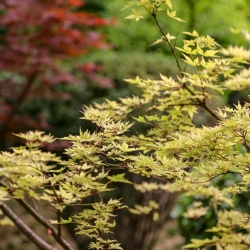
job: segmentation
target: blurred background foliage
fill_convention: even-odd
[[[121,11],[127,0],[108,0],[104,1],[96,0],[85,0],[85,5],[79,7],[79,10],[84,10],[90,13],[94,13],[101,17],[113,20],[112,25],[96,28],[98,32],[102,34],[105,41],[110,45],[106,50],[96,49],[90,49],[87,54],[81,55],[74,59],[63,60],[61,67],[74,75],[77,82],[69,84],[65,79],[53,87],[65,97],[45,99],[41,96],[32,99],[32,102],[25,102],[19,108],[18,114],[24,118],[27,114],[33,116],[40,114],[40,122],[48,123],[47,130],[57,137],[61,137],[70,134],[77,134],[79,130],[92,129],[90,124],[78,119],[83,105],[89,105],[94,102],[101,102],[105,99],[115,99],[137,93],[138,90],[124,82],[123,79],[134,78],[138,75],[142,78],[159,78],[159,73],[166,75],[177,75],[177,70],[169,49],[163,44],[149,46],[161,36],[152,19],[146,18],[138,22],[124,19],[129,14],[129,9]],[[221,46],[226,47],[231,44],[250,47],[241,36],[231,32],[230,29],[241,29],[250,30],[250,6],[248,0],[229,1],[225,0],[209,1],[187,0],[176,0],[173,5],[179,16],[187,22],[181,23],[168,19],[164,15],[160,16],[160,22],[164,30],[177,37],[176,45],[181,46],[181,41],[186,38],[181,32],[195,30],[204,35],[211,35]],[[135,217],[123,211],[122,218],[118,223],[115,235],[122,243],[125,250],[136,250],[153,249],[157,242],[157,238],[160,234],[161,229],[167,232],[163,242],[170,242],[172,236],[171,229],[165,227],[173,218],[177,219],[179,230],[172,226],[170,227],[178,231],[188,240],[192,237],[206,237],[206,234],[201,234],[205,224],[213,225],[213,212],[209,211],[206,216],[196,221],[184,218],[183,214],[191,205],[195,198],[189,197],[180,197],[170,217],[170,212],[162,218],[160,224],[145,226],[147,221],[152,223],[152,219]],[[122,185],[117,191],[117,197],[123,197],[125,203],[132,206],[136,202],[143,202],[146,198],[141,195],[137,197],[133,189]],[[220,100],[220,105],[231,104],[236,100],[246,98],[247,91],[243,92],[228,92]],[[171,210],[177,198],[168,195],[162,210]],[[76,238],[78,249],[85,249],[86,241]],[[208,117],[202,116],[196,121],[205,125],[211,122]],[[51,146],[50,149],[59,151],[67,145],[62,144]],[[247,197],[242,197],[238,204],[246,210],[248,205],[243,203]],[[175,245],[171,245],[166,249],[180,249],[179,243],[183,240],[179,240]],[[130,176],[135,182],[139,181],[136,176]],[[11,141],[7,144],[11,146],[17,142]],[[137,230],[141,230],[142,235],[136,235]],[[73,237],[74,233],[70,228],[69,233]],[[0,249],[21,249],[8,247]],[[159,200],[163,194],[158,194]],[[228,182],[233,180],[229,176]],[[160,249],[165,249],[166,244]],[[84,65],[80,69],[78,65]],[[1,77],[4,72],[0,72]]]

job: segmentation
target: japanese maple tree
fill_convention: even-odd
[[[196,223],[198,218],[206,215],[209,210],[213,210],[214,226],[205,228],[209,235],[206,239],[194,239],[182,249],[207,249],[228,250],[237,249],[248,250],[250,246],[249,230],[250,226],[250,215],[248,210],[244,211],[237,204],[237,198],[244,194],[249,195],[250,175],[250,102],[214,110],[210,103],[223,96],[226,90],[235,90],[250,89],[249,50],[235,46],[224,49],[209,35],[201,35],[196,31],[184,31],[188,38],[181,47],[176,47],[174,35],[165,32],[158,17],[165,11],[169,20],[173,19],[183,22],[177,15],[171,0],[130,0],[126,7],[132,7],[131,12],[126,18],[137,21],[150,15],[160,33],[160,37],[154,44],[165,43],[171,51],[179,74],[172,76],[160,74],[159,80],[144,79],[138,76],[134,79],[125,79],[129,83],[140,88],[140,94],[121,98],[117,101],[110,100],[83,107],[81,119],[95,124],[95,130],[80,130],[78,135],[69,135],[62,138],[72,144],[65,149],[63,157],[40,148],[46,144],[54,142],[55,138],[40,131],[16,134],[26,140],[25,146],[15,147],[10,152],[0,151],[0,225],[14,225],[32,242],[40,249],[49,250],[58,248],[48,242],[17,214],[19,208],[24,209],[26,213],[52,236],[61,249],[71,250],[76,249],[71,245],[63,231],[63,225],[73,226],[76,234],[90,239],[89,249],[103,250],[114,249],[121,250],[123,246],[110,233],[115,231],[117,212],[129,206],[129,211],[136,215],[147,216],[151,219],[146,221],[149,225],[146,233],[159,230],[162,220],[169,211],[162,209],[166,202],[176,201],[169,194],[177,195],[181,193],[193,198],[193,205],[182,215]],[[130,202],[125,203],[121,197],[116,198],[113,191],[116,183],[133,184],[134,189],[145,194],[146,199],[134,204],[132,192]],[[201,109],[217,121],[214,126],[197,126],[194,117],[201,115]],[[72,207],[77,208],[69,216],[63,213]],[[244,34],[248,42],[250,35],[248,31],[238,31]],[[52,216],[43,214],[44,209],[54,212]],[[147,129],[139,131],[135,128],[143,124]],[[136,178],[128,178],[127,172],[131,173]],[[12,208],[11,200],[19,206]],[[136,233],[141,233],[140,227],[136,227]],[[217,180],[224,180],[218,187]],[[123,236],[124,227],[118,232]]]
[[[18,115],[18,111],[24,102],[38,96],[45,98],[68,98],[69,96],[56,91],[53,86],[62,82],[71,84],[77,82],[73,75],[68,72],[62,67],[61,62],[72,57],[80,55],[87,52],[91,48],[97,48],[101,49],[108,46],[103,41],[103,37],[93,29],[96,27],[106,25],[111,22],[92,14],[78,9],[84,5],[83,0],[28,0],[24,1],[12,0],[3,0],[0,4],[0,51],[1,55],[0,68],[0,125],[1,147],[4,147],[6,140],[17,127],[23,131],[27,129],[46,129],[48,126],[46,119],[42,114],[38,114],[38,117],[31,117],[27,115]],[[88,67],[81,66],[81,70],[88,69]],[[94,72],[87,70],[87,74]]]

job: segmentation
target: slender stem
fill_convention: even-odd
[[[183,76],[184,76],[183,72],[180,65],[178,58],[175,52],[175,50],[166,36],[158,21],[155,13],[154,13],[152,14],[151,14],[155,21],[161,33],[165,39],[165,40],[169,46],[172,53],[173,54],[178,67],[182,77]]]
[[[40,214],[32,207],[22,199],[13,199],[17,202],[35,219],[43,226],[47,229],[49,229],[50,230],[53,237],[65,250],[74,250],[64,238],[58,236],[58,232],[56,228],[46,219]],[[5,187],[10,188],[4,182],[0,181],[0,185]]]
[[[5,216],[7,216],[16,226],[28,239],[40,248],[38,249],[47,250],[57,250],[57,249],[47,243],[42,239],[32,230],[20,219],[18,215],[17,215],[2,201],[0,201],[0,208]]]
[[[53,237],[65,250],[73,250],[73,249],[67,241],[63,238],[60,236],[59,238],[59,234],[56,228],[46,219],[28,204],[24,201],[20,199],[14,199],[28,212],[42,225],[46,228],[50,230]]]
[[[59,210],[57,210],[57,214],[58,222],[59,223],[58,226],[58,237],[61,238],[62,234],[61,230],[61,226],[60,221],[61,223],[61,211]]]
[[[199,106],[206,110],[206,111],[218,121],[222,121],[222,119],[208,107],[207,107],[206,103],[204,103],[199,100],[196,100],[199,102]]]
[[[61,212],[58,208],[57,210],[57,214],[58,226],[58,236],[60,239],[61,235],[61,223],[60,225],[61,219]],[[57,194],[54,186],[52,184],[52,189],[54,194],[56,198],[58,203],[60,203],[60,199]]]
[[[174,57],[179,70],[182,77],[184,77],[184,74],[181,68],[177,55],[176,55],[174,47],[173,47],[165,34],[158,21],[155,13],[151,13],[152,16],[155,22],[161,33],[165,39],[164,39],[170,48],[171,51]],[[222,119],[206,105],[205,98],[204,100],[196,99],[198,103],[198,105],[204,109],[212,116],[217,120],[220,121],[222,121]],[[195,94],[184,82],[183,87],[193,96],[195,96]]]

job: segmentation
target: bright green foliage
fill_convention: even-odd
[[[62,160],[54,154],[40,150],[39,147],[45,142],[52,142],[54,138],[39,132],[30,132],[26,134],[20,134],[19,136],[27,140],[26,146],[17,148],[13,148],[13,153],[2,152],[0,158],[1,176],[5,177],[1,182],[1,200],[28,198],[38,202],[47,201],[60,215],[66,206],[83,205],[90,206],[90,209],[84,209],[78,214],[73,215],[71,218],[63,219],[60,217],[56,220],[51,220],[51,223],[61,224],[76,223],[76,233],[85,235],[94,239],[90,246],[91,249],[102,249],[106,247],[109,249],[121,249],[115,240],[104,240],[99,233],[108,233],[115,225],[115,221],[110,218],[114,217],[113,211],[126,207],[119,200],[111,199],[105,203],[102,199],[102,192],[112,191],[107,186],[112,182],[130,182],[125,179],[123,174],[115,176],[109,176],[109,171],[104,167],[112,166],[118,157],[134,150],[133,147],[129,149],[127,144],[123,141],[120,135],[129,129],[132,124],[112,121],[109,117],[100,121],[97,115],[90,118],[99,125],[100,132],[91,133],[87,131],[84,133],[80,131],[79,136],[70,136],[63,139],[68,140],[73,144],[64,152],[69,156],[69,160]],[[84,204],[84,200],[88,197],[93,195],[97,196],[100,201],[92,204]],[[85,119],[89,119],[89,112],[85,111]],[[1,224],[7,223],[5,218]],[[119,163],[123,166],[122,162]]]
[[[1,174],[4,178],[0,192],[1,200],[30,198],[39,201],[48,201],[56,210],[59,217],[51,222],[59,224],[76,223],[76,233],[88,236],[93,240],[89,249],[122,249],[115,240],[107,240],[102,237],[103,233],[109,233],[115,225],[114,211],[125,207],[120,200],[110,199],[106,201],[102,198],[102,193],[113,191],[107,186],[112,182],[122,182],[130,184],[130,181],[125,179],[123,174],[114,175],[109,173],[109,169],[127,169],[131,172],[143,176],[157,178],[160,182],[134,184],[135,189],[145,193],[159,189],[169,192],[183,192],[187,195],[209,199],[217,218],[217,225],[206,230],[212,234],[210,239],[193,241],[184,248],[196,248],[214,246],[218,249],[249,249],[250,240],[247,236],[250,227],[249,214],[244,214],[234,204],[234,197],[249,190],[250,178],[250,104],[238,105],[233,108],[222,108],[214,111],[209,108],[207,101],[220,96],[227,89],[243,89],[249,86],[249,70],[242,67],[250,60],[244,48],[233,48],[223,49],[209,36],[199,35],[197,31],[183,32],[191,39],[183,41],[183,47],[175,47],[172,35],[164,33],[157,19],[158,11],[165,12],[168,18],[182,21],[176,14],[171,0],[140,0],[128,2],[127,8],[133,6],[132,13],[126,18],[139,20],[148,14],[152,16],[161,33],[158,42],[164,42],[169,46],[175,60],[179,73],[175,78],[160,74],[160,80],[143,79],[139,77],[125,80],[140,89],[141,95],[123,98],[118,101],[107,100],[101,104],[96,103],[83,109],[83,119],[93,122],[96,126],[96,132],[85,131],[76,136],[70,135],[64,138],[73,144],[64,151],[69,159],[63,160],[53,154],[40,150],[39,146],[46,142],[52,142],[53,138],[38,132],[18,135],[27,140],[26,146],[14,148],[12,153],[2,152],[0,158]],[[151,200],[147,205],[137,204],[129,210],[135,214],[151,214],[155,221],[160,216],[157,212],[159,204]],[[218,121],[213,127],[196,127],[193,120],[201,108]],[[183,216],[196,219],[208,212],[209,206],[196,202],[191,210],[187,211]],[[70,218],[62,219],[60,215],[66,206],[82,205],[89,206]],[[239,175],[235,183],[218,187],[213,184],[217,178],[228,174]],[[132,129],[138,124],[145,124],[147,131],[137,132]],[[84,201],[91,196],[99,197],[92,205]],[[176,54],[176,49],[183,53],[180,59]]]

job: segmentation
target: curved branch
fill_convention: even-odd
[[[7,216],[16,226],[28,239],[40,248],[38,249],[47,250],[57,250],[57,249],[47,243],[42,239],[32,230],[10,209],[3,201],[0,201],[0,208],[5,216]]]
[[[65,250],[73,250],[73,249],[65,239],[60,236],[57,230],[50,222],[37,212],[37,211],[24,201],[20,199],[14,199],[30,214],[42,225],[46,228],[50,230],[53,237]]]
[[[12,198],[17,202],[38,222],[47,229],[51,230],[51,234],[56,241],[66,250],[73,250],[73,249],[70,245],[65,239],[60,236],[57,230],[49,221],[36,211],[36,210],[23,200],[21,199],[16,199]],[[10,188],[4,182],[0,181],[0,185],[5,187]]]

